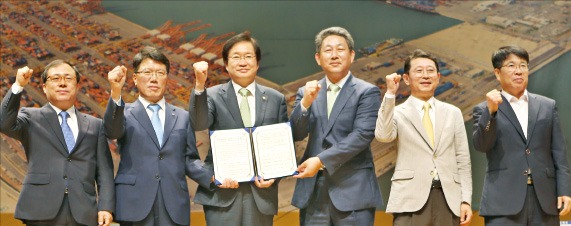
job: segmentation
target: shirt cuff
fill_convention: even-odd
[[[12,87],[11,88],[13,94],[18,94],[25,88],[16,83],[13,83]]]
[[[195,95],[200,95],[206,90],[199,91],[195,89],[194,91]]]
[[[388,93],[385,93],[385,98],[395,98],[396,96],[396,95]]]
[[[113,100],[117,106],[123,106],[124,104],[123,100],[122,102],[122,97],[120,97],[118,101],[114,100]]]

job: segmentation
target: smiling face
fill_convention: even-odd
[[[151,103],[155,103],[162,99],[164,95],[166,88],[166,84],[168,77],[166,74],[167,69],[165,64],[151,59],[147,58],[142,60],[138,68],[134,69],[136,70],[135,76],[132,78],[135,84],[139,91],[139,95]]]
[[[411,91],[411,95],[422,100],[426,101],[432,97],[439,83],[440,73],[438,73],[436,65],[434,61],[430,59],[426,58],[415,58],[410,61],[411,66],[409,71],[402,76],[406,84],[410,86]]]
[[[526,88],[528,83],[528,79],[529,71],[527,66],[528,62],[521,58],[513,54],[510,54],[503,63],[500,68],[495,68],[494,71],[497,79],[500,83],[503,91],[509,92],[507,93],[518,98],[523,94]]]
[[[330,81],[334,83],[338,82],[341,79],[346,76],[353,61],[355,56],[355,52],[349,48],[346,40],[341,36],[335,35],[331,35],[326,37],[323,41],[319,52],[315,54],[315,58],[318,65],[322,67]]]
[[[53,105],[57,107],[62,110],[66,110],[70,108],[75,102],[78,89],[77,79],[75,71],[71,66],[65,63],[63,63],[56,66],[51,67],[47,72],[46,80],[42,86],[43,90],[46,95],[48,101]]]
[[[230,49],[228,54],[228,58],[226,66],[228,73],[232,80],[241,86],[245,87],[252,83],[256,77],[259,66],[258,62],[256,59],[256,54],[255,49],[251,42],[246,41],[242,41],[233,45]]]

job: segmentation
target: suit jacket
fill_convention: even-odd
[[[16,206],[15,217],[24,220],[49,220],[56,217],[63,201],[67,183],[69,205],[74,218],[78,223],[88,225],[97,225],[97,212],[103,210],[114,212],[115,202],[115,196],[113,186],[113,164],[107,141],[105,137],[101,120],[76,110],[79,131],[75,146],[69,155],[56,111],[48,104],[40,108],[23,108],[18,111],[22,92],[14,94],[9,90],[1,104],[0,132],[18,140],[22,143],[28,161],[27,174],[24,179],[21,192]]]
[[[565,143],[561,129],[558,115],[554,100],[532,93],[528,93],[528,123],[527,140],[516,115],[508,101],[502,96],[503,100],[495,114],[490,115],[487,106],[487,101],[475,106],[473,114],[474,124],[473,140],[476,150],[486,153],[488,162],[480,207],[480,215],[486,216],[513,215],[521,211],[525,200],[527,187],[527,168],[531,169],[534,189],[542,210],[546,213],[552,215],[558,215],[557,204],[557,196],[570,196],[570,174]]]
[[[198,130],[219,130],[244,128],[243,122],[241,117],[236,95],[231,81],[207,89],[198,96],[193,90],[190,100],[189,107],[192,125]],[[286,122],[288,121],[286,104],[284,95],[271,88],[256,84],[255,103],[256,113],[254,126],[260,126]],[[251,186],[253,196],[259,211],[267,215],[273,215],[277,214],[278,195],[278,180],[270,188],[259,188],[252,183],[243,183],[239,186]],[[233,189],[221,189],[209,190],[199,186],[195,197],[194,202],[204,205],[222,207],[226,207],[232,204],[238,192]],[[210,149],[205,161],[205,166],[213,171],[212,149]]]
[[[117,139],[121,158],[120,164],[115,180],[115,187],[117,196],[116,221],[142,221],[149,213],[154,203],[159,186],[163,196],[165,207],[172,220],[178,224],[189,225],[190,213],[190,197],[185,175],[190,177],[201,185],[208,186],[212,175],[207,170],[203,169],[196,146],[194,131],[189,122],[188,112],[170,104],[166,103],[165,108],[165,122],[162,148],[159,144],[150,119],[142,103],[138,100],[132,103],[119,106],[110,98],[104,117],[105,134],[111,139]]]
[[[458,108],[450,104],[435,100],[435,126],[434,148],[432,145],[422,123],[422,119],[414,105],[412,99],[408,98],[405,102],[395,107],[395,98],[385,98],[379,110],[379,116],[377,120],[375,134],[377,139],[382,142],[390,142],[397,139],[398,153],[395,170],[393,175],[390,195],[386,211],[392,213],[415,212],[419,210],[425,205],[430,193],[433,177],[433,170],[436,168],[448,206],[456,216],[460,216],[460,207],[462,202],[471,203],[472,187],[471,165],[466,132],[462,113]]]
[[[350,75],[345,84],[339,92],[329,118],[327,116],[327,95],[326,88],[320,90],[317,97],[307,111],[302,111],[300,102],[303,97],[304,86],[298,90],[295,107],[290,118],[294,134],[294,140],[299,141],[309,136],[305,152],[301,160],[302,162],[311,157],[318,156],[326,168],[324,174],[330,198],[335,207],[342,211],[350,211],[368,208],[380,208],[382,204],[382,199],[376,177],[370,144],[374,136],[374,126],[380,104],[380,89],[362,80]],[[316,177],[298,179],[296,185],[292,201],[293,205],[299,208],[306,208],[316,185]],[[327,87],[325,77],[319,81],[320,87]]]

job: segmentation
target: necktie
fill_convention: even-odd
[[[151,117],[151,122],[155,131],[159,144],[159,146],[162,146],[163,131],[163,127],[160,120],[159,115],[158,113],[161,108],[160,105],[156,104],[151,104],[146,107],[152,111],[153,111],[153,115]]]
[[[240,113],[245,127],[252,127],[251,117],[250,108],[247,97],[249,93],[250,93],[248,89],[244,88],[241,88],[239,91],[240,95],[241,93],[242,99],[240,105]]]
[[[425,129],[430,140],[432,146],[434,146],[434,132],[433,127],[429,114],[429,110],[431,107],[431,105],[427,102],[425,102],[423,107],[424,111],[424,115],[422,119],[422,123]]]
[[[69,115],[66,111],[63,111],[59,113],[59,115],[62,119],[62,121],[61,126],[65,141],[68,149],[68,153],[71,153],[75,145],[75,139],[72,131],[67,122],[67,117],[68,119]]]
[[[331,84],[330,86],[329,84],[329,91],[327,97],[327,111],[328,119],[334,105],[336,98],[339,92],[340,88],[339,86],[335,84]]]

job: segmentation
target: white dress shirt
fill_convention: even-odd
[[[506,92],[502,91],[501,93],[509,102],[509,103],[514,111],[519,122],[521,126],[525,137],[527,138],[528,118],[529,111],[528,106],[528,94],[527,90],[524,90],[524,93],[519,99]]]

